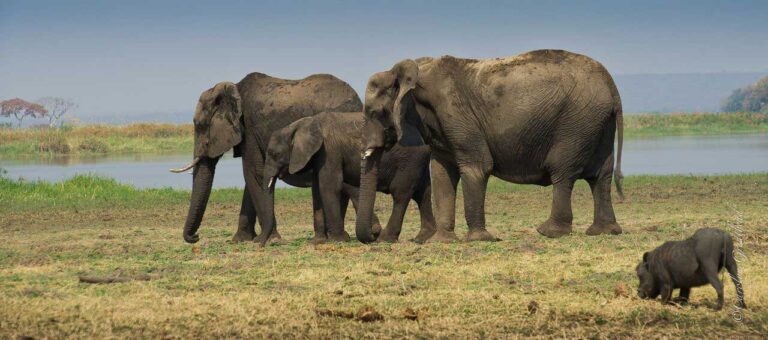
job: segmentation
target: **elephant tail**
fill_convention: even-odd
[[[619,200],[622,201],[624,200],[623,186],[623,175],[621,171],[621,163],[622,157],[624,124],[623,123],[623,112],[621,103],[620,98],[617,98],[617,104],[614,112],[616,116],[616,126],[618,133],[618,143],[616,163],[616,167],[614,173],[614,179],[616,186],[617,192],[619,196]]]

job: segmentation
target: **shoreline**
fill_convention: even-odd
[[[136,123],[128,125],[96,125],[68,126],[60,129],[0,128],[0,159],[6,159],[26,157],[47,157],[64,155],[77,156],[92,156],[126,154],[165,154],[192,153],[194,127],[190,124]],[[624,115],[624,139],[638,139],[673,136],[705,136],[759,134],[768,133],[768,113],[702,113],[680,114],[652,114]]]

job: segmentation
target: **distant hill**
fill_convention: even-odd
[[[735,90],[746,86],[755,82],[768,74],[768,72],[759,72],[739,73],[723,72],[721,73],[692,73],[670,74],[636,74],[618,75],[614,77],[622,98],[624,112],[629,113],[664,112],[720,112],[721,102]]]

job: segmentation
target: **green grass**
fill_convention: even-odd
[[[129,208],[142,208],[158,206],[185,204],[189,201],[190,192],[171,188],[165,188],[137,189],[129,185],[119,183],[114,179],[88,175],[78,175],[65,181],[54,183],[42,181],[21,181],[0,177],[0,212],[34,210],[46,208],[77,209],[94,209],[114,207]],[[210,199],[217,202],[239,203],[242,198],[242,190],[233,188],[213,190]],[[278,194],[281,199],[303,199],[309,197],[310,193],[305,190],[297,189],[280,189]]]
[[[251,243],[229,243],[238,219],[240,192],[234,189],[214,190],[200,233],[201,241],[193,246],[182,242],[181,231],[190,192],[181,190],[134,189],[107,179],[80,176],[60,184],[0,180],[0,305],[0,337],[73,338],[213,338],[217,337],[302,338],[482,338],[535,337],[622,338],[702,337],[707,338],[761,337],[768,333],[768,173],[724,176],[628,176],[625,180],[626,201],[614,204],[624,235],[589,237],[583,233],[592,220],[592,200],[587,184],[578,181],[573,194],[574,234],[560,239],[542,238],[534,227],[548,217],[552,187],[522,186],[491,180],[486,204],[488,229],[503,240],[495,243],[415,244],[406,241],[418,232],[418,215],[413,204],[409,207],[400,243],[363,245],[356,242],[311,246],[308,241],[312,234],[311,200],[308,189],[277,189],[276,215],[285,244],[259,248]],[[733,285],[726,281],[726,310],[712,311],[716,296],[711,286],[693,289],[691,306],[675,307],[636,298],[634,268],[642,253],[668,240],[685,238],[705,225],[730,230],[748,256],[739,262],[748,309],[736,321],[730,306],[736,301]],[[368,305],[383,315],[385,321],[369,323],[317,314],[318,310],[355,312]],[[77,282],[80,275],[151,275],[155,280],[96,285]],[[376,204],[376,213],[385,221],[391,206],[388,197],[380,196]],[[461,237],[466,231],[460,194],[457,209],[457,231]],[[403,315],[408,308],[416,312],[418,321],[407,320]],[[346,221],[348,231],[355,222],[351,209]],[[534,313],[529,310],[533,300],[537,306]]]
[[[30,156],[47,156],[55,154],[88,155],[97,154],[132,153],[174,153],[191,152],[193,145],[193,124],[174,125],[170,124],[133,124],[122,126],[88,125],[55,130],[41,129],[15,129],[8,127],[0,127],[0,159]],[[629,138],[683,135],[706,135],[768,132],[768,116],[764,113],[710,113],[676,114],[657,114],[625,115],[625,136]]]
[[[768,132],[768,114],[744,112],[745,113],[704,113],[682,114],[658,114],[624,115],[625,133],[627,138],[640,137],[649,137],[683,135],[712,135],[746,133],[763,133]]]

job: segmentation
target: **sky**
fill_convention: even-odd
[[[299,79],[315,73],[330,73],[350,83],[361,94],[369,75],[387,69],[401,59],[445,55],[476,58],[508,56],[540,48],[558,48],[586,54],[603,63],[614,74],[714,72],[768,72],[768,1],[543,1],[206,1],[27,1],[0,0],[0,99],[19,97],[32,100],[45,96],[70,97],[80,105],[78,115],[144,114],[154,112],[193,112],[199,94],[221,80],[237,82],[254,70],[287,79]]]

